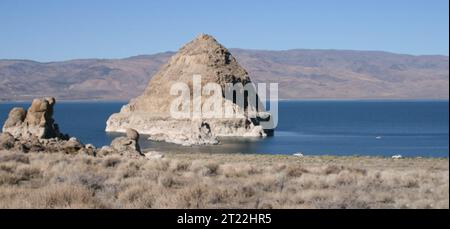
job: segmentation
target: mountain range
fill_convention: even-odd
[[[437,55],[417,56],[376,51],[324,50],[312,50],[300,49],[281,51],[274,51],[239,49],[230,49],[231,52],[248,72],[252,80],[256,83],[279,83],[279,98],[284,99],[443,99],[449,99],[449,57]],[[45,63],[28,60],[0,60],[0,100],[9,101],[28,100],[32,98],[44,96],[53,96],[60,100],[126,100],[141,94],[150,79],[158,70],[175,52],[166,52],[150,55],[143,55],[120,59],[83,59]]]

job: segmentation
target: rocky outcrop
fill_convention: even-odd
[[[143,157],[138,141],[127,137],[119,137],[113,140],[110,146],[105,146],[99,149],[90,144],[85,145],[72,136],[69,140],[63,140],[58,138],[42,139],[36,137],[22,138],[16,138],[8,132],[0,134],[0,150],[8,150],[17,151],[25,153],[51,153],[76,154],[86,154],[92,156],[96,156],[100,157],[108,155],[118,155],[136,158]]]
[[[126,130],[126,137],[132,140],[138,141],[140,136],[138,132],[135,130],[130,128]]]
[[[164,141],[185,145],[218,144],[218,137],[226,136],[265,137],[271,130],[264,130],[258,123],[258,113],[264,110],[259,101],[253,102],[248,101],[240,106],[232,99],[227,99],[224,94],[227,84],[235,84],[240,83],[244,85],[251,82],[246,70],[240,66],[236,60],[226,48],[220,44],[211,36],[203,34],[184,46],[156,74],[151,80],[144,93],[140,96],[132,100],[122,108],[120,112],[112,115],[107,122],[106,132],[125,132],[127,128],[133,128],[143,134],[149,135],[151,140]],[[236,117],[228,118],[209,118],[203,117],[196,119],[191,117],[183,118],[174,118],[170,113],[170,105],[175,98],[170,92],[172,86],[176,83],[183,83],[190,88],[190,98],[193,98],[194,75],[201,75],[201,85],[204,86],[209,83],[215,83],[219,85],[223,93],[215,101],[224,106],[229,105],[235,111],[245,111]],[[206,95],[200,99],[201,106],[205,105]],[[255,117],[250,117],[249,113],[256,113]],[[245,92],[237,91],[243,94]]]
[[[218,144],[219,142],[217,136],[212,133],[210,125],[206,122],[191,121],[193,122],[187,122],[182,124],[187,126],[179,126],[179,128],[173,128],[150,135],[149,139],[155,141],[163,141],[171,143],[178,144],[186,146],[197,145]]]
[[[115,150],[121,154],[142,155],[143,155],[140,148],[139,142],[139,133],[133,129],[127,129],[126,134],[127,132],[126,136],[122,137],[118,137],[114,139],[111,143],[111,148]]]
[[[15,138],[9,133],[0,133],[0,149],[5,149],[7,150],[13,148],[15,144]]]
[[[3,133],[0,133],[0,150],[8,150],[17,151],[25,153],[53,153],[76,154],[85,154],[93,156],[103,156],[113,154],[136,158],[146,158],[142,153],[138,142],[139,138],[139,133],[132,129],[127,129],[125,137],[119,137],[113,140],[110,146],[103,147],[99,149],[90,144],[83,145],[76,137],[69,138],[68,135],[61,134],[57,125],[52,117],[55,98],[46,98],[44,99],[34,99],[27,112],[22,108],[13,108],[10,112],[8,118],[5,122],[3,128]]]
[[[46,139],[42,138],[38,138],[35,136],[24,138],[16,138],[12,135],[7,132],[0,134],[0,150],[4,149],[7,150],[19,151],[25,153],[56,153],[75,154],[84,152],[85,146],[75,138],[70,138],[69,140],[65,140],[57,138],[52,138]]]
[[[26,117],[26,111],[21,107],[14,107],[10,112],[7,119],[4,124],[3,129],[4,130],[7,128],[12,128],[17,126],[21,126]]]
[[[55,98],[50,97],[48,98],[34,99],[31,105],[27,111],[19,107],[13,108],[10,112],[7,119],[4,124],[2,130],[4,132],[8,132],[16,138],[21,138],[26,139],[35,137],[39,139],[59,138],[64,140],[68,139],[68,135],[60,133],[58,125],[54,122],[53,115],[53,108],[56,102]]]

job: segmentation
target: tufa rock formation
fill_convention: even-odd
[[[9,133],[0,133],[0,149],[4,149],[8,150],[14,147],[15,145],[15,138]]]
[[[226,48],[220,44],[211,36],[203,34],[181,48],[156,74],[151,80],[144,93],[140,96],[131,100],[128,104],[123,107],[119,113],[114,114],[107,120],[106,132],[125,132],[127,128],[133,128],[143,134],[147,134],[151,140],[164,141],[185,145],[218,144],[218,137],[225,136],[251,136],[263,137],[271,134],[271,130],[264,130],[259,124],[258,117],[263,108],[258,99],[258,103],[246,101],[243,107],[237,105],[235,101],[225,99],[226,83],[241,83],[245,85],[251,81],[246,70],[240,66],[236,60]],[[221,86],[222,96],[215,100],[224,105],[229,105],[236,111],[244,111],[241,116],[230,118],[183,118],[173,118],[170,114],[170,107],[172,102],[176,97],[170,94],[172,85],[181,82],[187,84],[190,89],[191,107],[192,109],[193,87],[193,75],[201,75],[201,83],[202,87],[208,83],[215,83]],[[207,97],[202,96],[201,105],[203,106]],[[256,114],[253,118],[248,114]],[[236,93],[245,93],[241,91]]]
[[[55,98],[45,98],[43,99],[34,99],[28,111],[17,107],[12,109],[9,114],[8,118],[5,122],[3,128],[3,133],[0,133],[0,150],[10,150],[19,151],[25,153],[37,152],[48,153],[53,153],[76,154],[82,153],[93,156],[102,156],[114,154],[135,158],[146,158],[142,153],[138,143],[139,137],[139,133],[132,129],[127,129],[127,133],[126,137],[118,137],[112,141],[111,146],[107,146],[97,150],[93,145],[89,144],[84,145],[74,137],[69,138],[69,136],[59,132],[58,126],[52,118],[55,102]]]
[[[53,108],[55,104],[55,98],[49,97],[50,98],[34,99],[31,105],[27,111],[20,107],[13,108],[10,112],[7,119],[4,124],[2,130],[4,132],[8,132],[16,138],[31,138],[35,137],[39,139],[59,138],[67,140],[69,136],[60,133],[58,125],[54,122],[53,115]]]
[[[126,152],[130,152],[134,153],[135,152],[142,155],[142,153],[140,147],[138,143],[139,137],[139,133],[133,129],[127,129],[126,132],[126,136],[124,137],[118,137],[114,139],[111,143],[111,147],[116,150],[122,153]]]

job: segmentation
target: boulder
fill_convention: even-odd
[[[97,150],[95,146],[91,144],[86,144],[84,147],[83,151],[87,154],[92,156],[96,156]]]
[[[86,149],[90,149],[95,150],[96,148],[94,145],[90,144],[86,144],[85,147]]]
[[[122,155],[125,154],[138,155],[143,156],[140,147],[138,140],[139,140],[139,133],[133,129],[128,129],[126,133],[127,133],[126,136],[122,137],[118,137],[113,140],[110,145],[111,146],[110,148],[114,150],[118,153]],[[110,152],[106,152],[107,154],[112,153]],[[104,148],[106,149],[104,150],[110,150],[108,149]]]
[[[115,138],[111,143],[111,147],[116,150],[120,152],[136,152],[139,154],[141,154],[140,147],[137,141],[134,140],[126,137],[117,137],[119,138]]]
[[[126,134],[127,138],[137,141],[139,140],[139,134],[136,130],[129,128],[126,130]]]
[[[114,147],[108,146],[103,146],[103,147],[98,150],[97,149],[96,156],[107,156],[113,154],[118,154],[118,151],[113,148]]]
[[[4,124],[4,128],[8,128],[22,125],[22,124],[26,117],[26,110],[21,107],[14,107],[10,112],[7,119]]]
[[[9,133],[0,133],[0,150],[4,150],[2,149],[8,150],[14,147],[15,145],[15,138]]]
[[[75,138],[73,137],[66,141],[62,144],[62,150],[67,154],[74,154],[79,152],[80,150],[85,148],[85,146],[79,141]]]

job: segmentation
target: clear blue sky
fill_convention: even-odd
[[[177,49],[200,33],[213,34],[225,47],[278,50],[299,48],[314,49],[335,49],[378,50],[418,55],[423,54],[439,54],[448,55],[449,45],[449,0],[278,0],[254,1],[246,0],[208,0],[167,0],[163,1],[135,0],[0,0],[0,59],[29,59],[41,61],[53,61],[80,58],[118,58],[141,54],[149,54]]]

